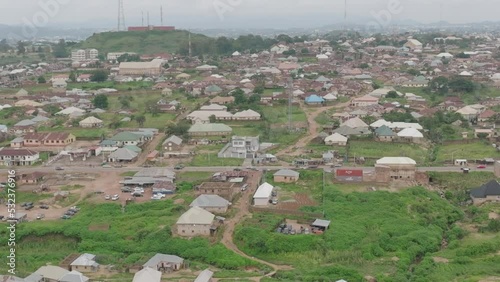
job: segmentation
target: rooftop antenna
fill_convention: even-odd
[[[161,22],[161,26],[163,26],[163,11],[162,6],[160,6],[160,10]]]
[[[290,77],[288,79],[288,127],[289,131],[292,131],[292,111],[293,93],[293,79],[294,78]]]
[[[117,29],[118,31],[123,30],[125,30],[125,24],[124,9],[123,0],[118,0],[118,20]]]

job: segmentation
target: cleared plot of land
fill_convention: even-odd
[[[189,166],[203,167],[212,166],[241,166],[243,163],[244,159],[226,158],[219,158],[217,157],[217,153],[201,153],[195,155],[192,160],[189,164]]]
[[[284,105],[274,105],[272,106],[266,106],[262,107],[263,113],[267,120],[273,125],[278,124],[288,124],[288,106]],[[292,106],[292,122],[306,122],[307,120],[306,114],[303,112],[301,108],[297,106]]]
[[[482,142],[474,142],[476,143],[460,144],[441,145],[438,149],[436,162],[441,163],[448,160],[449,161],[453,159],[458,159],[477,160],[487,158],[496,158],[500,157],[500,153],[495,148],[490,145],[486,144]]]
[[[418,145],[413,144],[395,143],[389,143],[370,141],[349,141],[349,147],[348,152],[350,157],[378,158],[387,157],[408,157],[414,159],[418,163],[423,163],[427,155],[427,150],[423,148]]]

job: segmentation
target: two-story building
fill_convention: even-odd
[[[39,159],[39,153],[28,149],[6,148],[0,149],[0,163],[6,166],[27,166],[35,164]]]

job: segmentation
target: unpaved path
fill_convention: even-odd
[[[233,204],[232,208],[237,209],[237,213],[231,218],[226,221],[224,225],[225,227],[221,242],[229,249],[243,257],[268,266],[274,270],[263,276],[250,278],[254,281],[260,281],[260,278],[272,276],[279,270],[289,270],[294,269],[288,265],[278,265],[249,256],[240,250],[238,248],[234,242],[233,237],[236,225],[247,217],[251,216],[249,209],[250,203],[250,197],[255,191],[259,184],[262,173],[260,172],[252,172],[252,176],[249,179],[248,183],[249,189],[242,193],[242,195],[238,202]]]
[[[276,156],[278,157],[284,155],[293,156],[297,156],[302,153],[302,149],[306,146],[319,134],[320,126],[315,120],[320,114],[333,109],[342,109],[348,106],[351,103],[349,102],[328,106],[316,108],[314,111],[308,111],[309,107],[308,109],[301,101],[300,105],[301,109],[306,113],[308,124],[308,131],[306,135],[298,140],[295,144],[289,146],[277,152]]]

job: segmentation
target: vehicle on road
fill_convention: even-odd
[[[116,194],[112,196],[111,200],[115,201],[119,199],[119,195],[117,194]]]
[[[60,170],[58,171],[63,170],[65,169],[62,167],[55,167],[55,170]]]
[[[164,196],[166,195],[158,193],[156,194],[152,194],[154,195],[150,198],[153,200],[159,200],[166,197]]]
[[[25,210],[30,210],[34,208],[34,206],[33,205],[29,205],[25,207]]]
[[[44,218],[46,216],[43,214],[38,214],[36,217],[37,220],[40,220]]]
[[[241,171],[241,169],[239,168],[235,168],[234,171]]]
[[[180,170],[184,168],[185,166],[183,164],[179,164],[175,166],[174,169],[176,170]]]
[[[102,168],[112,168],[112,166],[110,165],[102,165]]]
[[[134,192],[144,193],[144,189],[141,187],[135,187],[133,191]]]
[[[68,215],[65,214],[61,216],[61,219],[70,219],[71,217],[72,216]]]
[[[120,168],[124,167],[124,166],[120,164],[121,165],[114,165],[115,168]]]
[[[110,200],[111,198],[111,196],[109,195],[105,195],[104,199],[106,200]]]
[[[49,206],[47,205],[40,205],[40,208],[43,209],[49,209]]]
[[[246,191],[248,187],[248,184],[244,184],[241,188],[241,191]]]
[[[480,169],[485,169],[486,167],[486,165],[478,165],[477,168]]]
[[[278,204],[278,200],[275,198],[272,199],[272,204],[275,205],[277,205]]]

